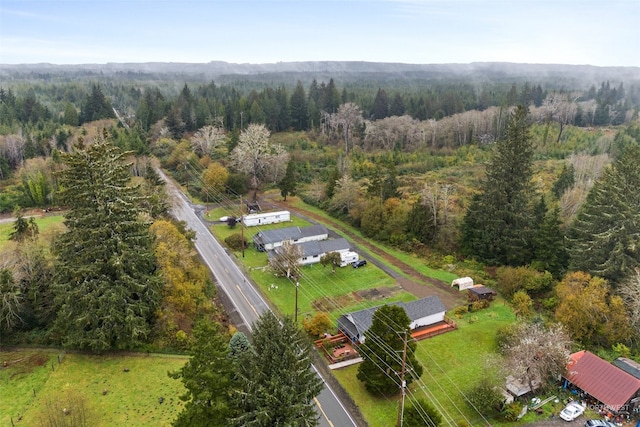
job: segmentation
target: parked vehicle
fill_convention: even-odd
[[[603,420],[591,419],[592,420],[587,420],[585,423],[585,427],[615,427],[617,426],[613,423],[608,421]]]
[[[363,259],[360,259],[360,260],[353,262],[352,265],[354,268],[358,268],[366,265],[367,263],[367,261]]]
[[[560,418],[566,421],[572,421],[574,420],[584,413],[586,407],[577,402],[573,401],[573,402],[568,403],[566,407],[559,414]]]

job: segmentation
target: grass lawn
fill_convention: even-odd
[[[58,406],[84,407],[87,411],[91,425],[96,427],[117,425],[136,426],[168,426],[182,408],[183,403],[178,398],[184,391],[181,381],[168,378],[167,372],[179,369],[188,359],[183,356],[157,355],[102,355],[66,354],[59,365],[57,358],[58,352],[35,350],[24,350],[17,354],[0,353],[3,359],[10,357],[37,357],[46,359],[45,363],[27,370],[18,363],[0,371],[3,385],[0,391],[0,425],[10,425],[9,416],[15,421],[22,414],[20,425],[37,425],[43,415],[62,410]],[[56,367],[51,371],[51,363]],[[159,397],[165,399],[160,403]],[[18,375],[21,368],[24,372]]]
[[[334,321],[342,313],[382,304],[387,302],[408,301],[415,299],[412,295],[394,287],[395,281],[380,269],[371,264],[363,268],[355,269],[350,266],[339,268],[333,274],[330,268],[316,264],[303,267],[298,289],[299,320],[307,314],[312,315],[319,311],[329,312]],[[234,254],[240,259],[254,282],[258,285],[262,292],[277,308],[281,313],[293,316],[295,309],[295,285],[290,279],[274,276],[272,272],[265,268],[268,262],[266,252],[260,252],[252,247],[246,249],[243,257],[241,251]],[[292,221],[252,228],[247,226],[244,231],[246,240],[251,241],[254,234],[261,231],[293,226],[305,227],[312,224],[296,216]],[[239,226],[232,229],[223,224],[215,224],[210,228],[220,242],[230,235],[241,232]],[[379,298],[362,298],[356,292],[374,288],[384,289]],[[217,219],[224,214],[223,208],[211,210],[209,216]]]
[[[35,220],[38,227],[39,232],[42,233],[51,228],[61,225],[65,217],[61,215],[50,215],[52,216],[40,217],[35,217]],[[7,222],[5,223],[0,223],[0,246],[4,243],[8,241],[10,235],[14,230],[14,226],[13,222]]]
[[[465,401],[463,394],[483,376],[482,368],[484,356],[495,349],[495,331],[501,326],[513,323],[515,318],[510,308],[497,300],[488,308],[475,313],[470,313],[457,320],[458,330],[418,342],[416,355],[425,369],[420,381],[409,386],[413,395],[425,398],[444,413],[443,419],[451,419],[455,422],[467,419],[473,425],[484,425],[484,420]],[[356,379],[357,365],[348,368],[334,371],[335,376],[354,399],[371,427],[386,427],[395,423],[398,406],[397,396],[389,398],[374,398],[366,392],[363,385]],[[490,420],[493,425],[502,424],[494,420]]]

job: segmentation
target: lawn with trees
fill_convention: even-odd
[[[635,70],[597,69],[588,77],[581,67],[549,68],[546,75],[523,66],[504,71],[496,63],[473,77],[463,72],[364,73],[346,70],[337,77],[311,72],[237,78],[166,74],[152,80],[142,73],[130,81],[118,75],[67,68],[47,72],[48,79],[7,69],[0,91],[0,213],[17,218],[2,235],[0,329],[5,342],[100,352],[119,350],[154,350],[192,352],[196,372],[199,354],[222,355],[233,331],[216,303],[215,286],[197,259],[190,231],[170,218],[168,199],[153,166],[159,163],[196,203],[206,204],[216,216],[240,216],[241,200],[272,202],[279,208],[301,203],[328,219],[346,224],[353,234],[447,286],[453,277],[468,276],[499,291],[498,303],[457,307],[448,313],[460,319],[460,330],[419,343],[413,353],[425,372],[410,383],[409,421],[438,411],[445,423],[477,423],[480,412],[465,401],[492,401],[491,386],[467,369],[489,363],[487,354],[506,363],[497,378],[507,373],[524,378],[523,364],[546,379],[554,376],[569,349],[586,348],[610,360],[619,355],[640,359],[638,295],[640,189],[637,164],[640,151],[640,77]],[[236,253],[252,279],[283,315],[300,315],[299,321],[284,334],[298,341],[303,318],[316,331],[325,315],[332,322],[342,313],[387,302],[412,300],[415,296],[397,289],[393,279],[372,265],[359,269],[333,267],[329,262],[299,269],[288,259],[267,263],[266,255],[242,246],[242,229],[229,223],[213,225],[214,233]],[[382,400],[368,392],[352,368],[336,374],[369,418],[393,424],[397,395]],[[541,367],[531,361],[509,364],[506,360],[533,352],[512,336],[522,330],[543,338],[532,345],[555,357]],[[240,409],[260,425],[258,414],[265,403],[259,392],[240,402],[230,387],[229,413]],[[64,209],[64,226],[46,231],[43,220],[26,218],[27,211]],[[201,321],[211,322],[222,336],[216,348],[197,348]],[[451,352],[467,340],[470,332],[484,345],[475,360],[459,359]],[[509,423],[519,404],[484,414],[496,423]],[[384,371],[380,384],[391,380],[391,365],[368,371],[365,383]],[[418,384],[428,376],[444,388],[428,396]],[[248,390],[254,379],[238,370],[239,389]],[[458,392],[464,396],[456,405],[436,403]],[[291,402],[297,416],[310,419],[309,409]],[[187,387],[193,404],[208,392]],[[563,346],[545,349],[544,338],[551,336]],[[358,298],[384,289],[381,300]],[[591,312],[589,319],[571,313]],[[378,341],[378,351],[391,350]],[[113,108],[126,113],[114,118]]]

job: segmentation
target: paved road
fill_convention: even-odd
[[[251,331],[251,326],[262,312],[270,309],[262,297],[255,289],[223,247],[212,235],[205,224],[201,221],[186,198],[179,190],[160,170],[160,174],[167,183],[167,190],[170,195],[173,208],[172,212],[177,219],[185,221],[196,234],[195,246],[203,259],[213,273],[219,286],[233,304],[242,323],[239,328]],[[320,373],[317,374],[323,379],[325,386],[320,394],[316,399],[317,408],[320,415],[320,427],[357,427],[356,423],[324,379]]]

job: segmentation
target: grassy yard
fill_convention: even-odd
[[[177,397],[185,391],[181,382],[168,377],[166,372],[179,369],[188,358],[165,355],[101,355],[66,354],[58,364],[58,352],[43,350],[22,350],[0,353],[1,360],[18,361],[0,370],[0,379],[2,383],[0,390],[0,425],[7,426],[21,416],[21,421],[15,425],[35,426],[45,416],[58,415],[64,406],[77,411],[84,409],[88,415],[89,424],[96,427],[117,425],[136,426],[168,426],[181,409],[183,404]]]
[[[42,233],[52,228],[61,226],[64,219],[63,215],[50,215],[52,216],[41,217],[35,217],[35,220],[38,227],[39,232]],[[10,235],[14,230],[14,226],[13,222],[6,222],[4,223],[0,223],[0,246],[4,243],[8,241]]]
[[[416,354],[425,369],[420,381],[410,385],[411,394],[422,397],[439,407],[444,414],[443,419],[457,422],[467,419],[471,425],[482,425],[487,423],[467,404],[463,395],[483,374],[482,368],[484,357],[495,350],[495,332],[500,327],[514,322],[515,318],[509,307],[496,300],[490,308],[475,313],[471,313],[458,320],[458,330],[441,335],[419,342]],[[397,415],[398,404],[397,397],[387,398],[372,398],[356,378],[357,365],[348,368],[334,371],[336,377],[353,398],[362,411],[371,427],[383,427],[394,425]],[[492,425],[496,425],[495,420],[491,420]]]
[[[414,296],[395,287],[395,281],[380,269],[371,264],[363,268],[355,269],[350,266],[337,268],[333,274],[330,268],[315,264],[302,267],[302,276],[299,281],[298,294],[299,319],[308,314],[312,315],[319,311],[327,311],[334,320],[344,312],[358,310],[388,302],[414,300]],[[243,257],[241,252],[234,253],[242,262],[252,279],[260,288],[263,293],[277,308],[283,314],[293,315],[295,310],[295,283],[286,278],[274,276],[272,272],[265,268],[268,262],[266,252],[260,252],[252,247],[246,249]],[[300,218],[294,216],[292,222],[273,224],[254,228],[250,227],[244,228],[245,238],[250,242],[254,234],[261,231],[292,226],[306,227],[312,224]],[[230,235],[241,232],[239,226],[231,229],[226,224],[216,224],[210,227],[215,236],[221,241]],[[220,208],[209,211],[208,218],[214,219],[224,215],[224,210]],[[373,288],[378,289],[377,293],[362,292]]]

